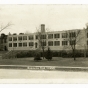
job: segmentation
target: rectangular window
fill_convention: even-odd
[[[7,39],[4,39],[4,43],[7,43]]]
[[[19,35],[18,40],[22,40],[22,36],[20,36]]]
[[[33,40],[34,38],[32,34],[30,37],[29,35],[29,40]]]
[[[34,46],[34,43],[33,42],[29,42],[29,46]]]
[[[36,39],[38,39],[38,35],[36,35]]]
[[[9,41],[12,41],[12,37],[9,37]]]
[[[41,39],[46,39],[46,35],[41,35]]]
[[[13,37],[13,41],[17,41],[17,37]]]
[[[54,38],[60,38],[60,34],[54,34]]]
[[[54,45],[57,46],[61,45],[60,44],[60,41],[54,41]]]
[[[22,47],[22,43],[19,43],[19,47]]]
[[[48,39],[53,39],[53,34],[48,34]]]
[[[67,45],[68,45],[68,41],[62,41],[62,46]]]
[[[2,45],[3,43],[3,39],[2,38],[0,42],[1,42]]]
[[[27,40],[27,36],[23,36],[23,40]]]
[[[88,44],[88,39],[87,41],[87,46]]]
[[[88,37],[88,32],[87,34],[87,39]]]
[[[17,47],[17,43],[13,43],[13,47]]]
[[[23,45],[23,47],[27,47],[27,42],[24,42]]]
[[[9,47],[12,47],[12,43],[9,43]]]
[[[74,40],[72,40],[71,42],[70,40],[70,45],[75,45],[76,44]]]
[[[36,43],[35,43],[35,47],[36,49],[38,44]]]
[[[69,32],[69,37],[76,37],[76,32],[71,32],[70,34]]]
[[[67,38],[67,33],[62,33],[62,38]]]
[[[46,41],[42,41],[44,42],[41,42],[41,46],[46,46]]]
[[[48,41],[48,45],[51,46],[53,46],[53,41]]]

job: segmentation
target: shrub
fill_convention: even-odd
[[[84,57],[84,53],[81,51],[76,50],[75,55],[75,57]]]
[[[37,61],[42,60],[41,57],[40,52],[36,51],[35,55],[34,56],[34,61]]]
[[[35,51],[23,51],[19,52],[16,54],[17,58],[21,58],[28,57],[34,57]]]
[[[63,58],[71,56],[69,55],[71,54],[68,55],[66,51],[61,51],[61,55]]]
[[[54,51],[52,53],[53,58],[54,57],[58,57],[58,52]]]
[[[62,55],[62,51],[53,51],[52,54],[53,57],[61,57]]]
[[[49,47],[48,48],[47,52],[46,50],[45,58],[49,60],[53,59],[52,58],[52,53]]]
[[[72,51],[68,52],[70,51],[65,52],[67,51],[62,51],[62,57],[67,58],[74,57]],[[75,52],[75,57],[83,57],[84,55],[85,54],[81,51],[77,50]]]

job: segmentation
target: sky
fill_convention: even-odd
[[[0,5],[0,27],[1,25],[5,26],[7,23],[11,22],[9,23],[14,24],[9,27],[9,28],[2,31],[1,33],[9,34],[8,33],[10,32],[11,34],[15,33],[19,34],[17,33],[31,33],[36,32],[36,28],[39,29],[41,24],[45,24],[45,28],[49,30],[50,31],[58,31],[67,30],[78,29],[82,29],[86,27],[86,23],[88,23],[88,5],[57,5],[59,4],[55,5],[51,4],[53,5],[48,4],[50,5],[41,4],[43,5],[33,5],[19,4],[15,4],[13,5]]]

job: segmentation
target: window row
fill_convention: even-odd
[[[50,46],[55,46],[53,45],[57,46],[60,45],[60,41],[56,41],[52,42],[54,41],[49,41],[48,44]],[[68,45],[68,41],[62,41],[62,46],[67,45]]]
[[[27,37],[27,36],[20,36],[19,35],[18,40],[27,40]],[[28,40],[33,40],[35,38],[33,36],[29,36],[28,38],[30,39]],[[13,37],[13,41],[17,41],[17,37]],[[12,41],[12,37],[9,37],[9,41]]]
[[[48,34],[48,38],[48,39],[59,38],[60,38],[60,33],[55,33],[57,34]],[[46,34],[41,34],[43,35],[40,34],[38,35],[37,36],[36,34],[35,39],[38,39],[39,36],[41,39],[46,39],[47,34],[46,36]],[[27,40],[27,36],[20,36],[19,35],[18,40]],[[70,32],[69,35],[69,37],[76,37],[76,32]],[[68,33],[62,33],[62,38],[67,38],[68,37]],[[32,35],[28,36],[29,41],[30,40],[33,40],[34,38],[34,37],[35,36]],[[13,37],[13,41],[17,41],[17,37]],[[12,41],[12,37],[9,37],[9,41]],[[88,37],[88,32],[87,34],[87,39]]]
[[[60,38],[60,34],[58,33],[56,34],[48,34],[48,38],[48,39],[59,38]],[[46,39],[47,34],[46,36],[46,34],[41,35],[40,33],[40,35],[36,35],[35,38],[35,39],[39,39],[37,38],[40,37],[40,39]],[[27,40],[27,36],[18,36],[18,40]],[[9,41],[12,41],[13,38],[13,41],[17,41],[17,37],[9,37]],[[67,38],[67,33],[62,33],[62,38]],[[34,36],[32,35],[30,36],[28,36],[29,41],[30,40],[33,40],[34,38]]]
[[[25,43],[18,43],[18,46],[20,47],[24,46],[22,47],[25,47],[27,46],[27,42],[23,42]],[[29,46],[34,46],[34,44],[35,43],[31,42],[30,41]],[[13,47],[17,47],[17,43],[13,43]],[[12,47],[12,43],[9,43],[9,47]]]
[[[21,46],[25,47],[30,46],[34,46],[34,42],[29,42],[27,46],[27,42],[23,42],[25,43],[18,43],[18,47],[23,47]],[[60,41],[48,41],[48,46],[60,46]],[[9,43],[9,47],[12,47],[12,44],[13,44],[13,48],[14,47],[17,47],[17,43],[11,43]],[[68,41],[62,41],[62,46],[67,45],[68,45]],[[47,45],[46,41],[42,41],[44,42],[41,42],[41,46],[46,46]],[[70,41],[70,45],[74,45],[76,43],[74,41]],[[38,44],[35,43],[36,48]],[[88,42],[87,41],[87,43],[88,43]]]
[[[48,41],[48,46],[60,46],[60,41]],[[21,46],[26,47],[27,46],[27,42],[23,42],[25,43],[18,43],[18,47],[23,47]],[[15,43],[9,43],[9,47],[12,47],[12,44],[13,44],[13,48],[14,47],[17,47],[17,43]],[[62,41],[62,46],[67,45],[68,45],[68,41]],[[41,42],[41,46],[46,46],[46,44],[47,46],[46,41],[42,41],[44,42]],[[74,41],[70,41],[69,44],[71,45],[75,45],[77,43]],[[28,42],[29,46],[34,46],[34,42],[29,42],[29,44]],[[37,47],[37,45],[39,44],[35,43],[35,47]],[[88,42],[87,40],[87,44],[88,46]]]

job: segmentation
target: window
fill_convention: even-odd
[[[1,44],[3,44],[3,39],[1,39]]]
[[[19,35],[18,40],[22,40],[22,36],[20,36]]]
[[[68,45],[68,41],[62,41],[62,47],[64,45]]]
[[[75,43],[76,45],[75,40],[71,40],[73,41],[70,41],[70,45],[75,45]]]
[[[41,35],[41,39],[46,39],[46,35]]]
[[[22,47],[22,43],[19,43],[19,47]]]
[[[12,47],[12,43],[9,43],[9,47]]]
[[[4,39],[4,43],[7,43],[7,39]]]
[[[76,32],[71,32],[70,34],[69,32],[69,37],[76,37]]]
[[[36,35],[36,39],[38,39],[38,35]]]
[[[48,45],[51,46],[53,46],[53,41],[48,41]]]
[[[12,37],[9,37],[9,41],[12,41]]]
[[[23,45],[25,48],[27,46],[27,42],[24,42]]]
[[[29,40],[33,40],[34,39],[32,34],[30,37],[29,35]]]
[[[23,40],[27,40],[27,36],[23,36]]]
[[[17,47],[17,43],[13,43],[13,47]]]
[[[54,45],[57,46],[61,45],[60,44],[60,41],[54,41]]]
[[[88,32],[87,34],[87,39],[88,37]]]
[[[38,44],[36,43],[35,43],[35,47],[36,49]]]
[[[44,42],[41,42],[41,46],[46,46],[46,41],[42,41]]]
[[[33,42],[29,42],[29,46],[33,46],[35,44]]]
[[[87,46],[88,44],[88,39],[87,41]]]
[[[48,39],[53,39],[53,34],[48,34]]]
[[[54,38],[60,38],[60,34],[54,34]]]
[[[17,41],[17,37],[13,37],[13,41]]]
[[[62,38],[67,38],[67,33],[62,33]]]

